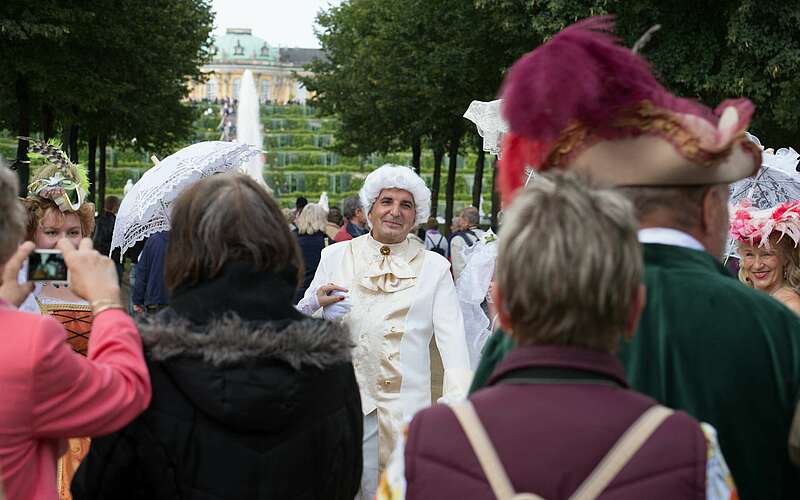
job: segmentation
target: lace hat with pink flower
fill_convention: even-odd
[[[772,234],[776,233],[780,234],[779,240],[785,237],[791,238],[796,248],[800,243],[800,200],[778,204],[777,206],[765,209],[754,209],[746,200],[734,208],[731,218],[730,235],[736,241],[753,245],[769,248],[770,244],[769,239]]]

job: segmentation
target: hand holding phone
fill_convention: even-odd
[[[34,250],[35,246],[32,242],[26,242],[19,246],[15,253],[4,265],[0,279],[0,299],[8,302],[14,306],[19,307],[33,290],[34,284],[29,282],[23,283],[18,283],[18,277],[20,270],[31,252]]]
[[[61,251],[56,249],[35,249],[30,254],[28,258],[28,264],[27,277],[28,281],[46,281],[58,284],[67,284],[69,281],[69,272],[63,255]]]
[[[69,240],[63,239],[57,242],[56,246],[62,253],[70,274],[70,287],[73,292],[91,303],[102,301],[120,303],[120,293],[115,265],[110,258],[103,256],[93,249],[92,239],[86,238],[81,240],[77,251]]]

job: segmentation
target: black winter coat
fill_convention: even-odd
[[[328,239],[324,232],[319,231],[312,234],[296,234],[298,242],[304,262],[304,276],[302,281],[295,296],[295,303],[299,302],[303,297],[307,289],[313,280],[321,258],[321,252],[328,244]]]
[[[360,399],[350,356],[352,346],[349,332],[341,325],[305,317],[291,307],[295,276],[248,272],[243,264],[228,265],[221,277],[188,290],[176,290],[171,306],[160,313],[148,324],[140,326],[153,388],[152,405],[130,425],[111,435],[93,439],[89,453],[81,465],[71,486],[75,499],[352,499],[358,491],[362,469],[362,420]]]

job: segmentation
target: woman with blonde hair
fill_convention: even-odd
[[[737,251],[741,260],[738,279],[749,286],[764,291],[796,313],[800,314],[800,239],[800,200],[784,203],[768,209],[756,210],[745,204],[737,206],[731,221],[730,232],[737,244]]]
[[[297,217],[295,223],[297,229],[296,234],[303,258],[304,264],[304,277],[296,296],[295,302],[300,300],[313,279],[320,261],[321,251],[331,242],[324,232],[327,222],[327,211],[320,205],[313,202],[304,207],[302,211]]]

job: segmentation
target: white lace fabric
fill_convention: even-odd
[[[493,277],[497,255],[497,242],[490,230],[485,236],[470,247],[464,249],[466,265],[455,284],[463,315],[466,339],[469,352],[471,368],[475,370],[479,363],[483,347],[491,333],[491,323],[481,305],[488,297],[489,288]]]
[[[502,100],[495,100],[490,102],[472,101],[466,112],[463,116],[473,122],[477,127],[478,132],[483,139],[483,150],[499,157],[501,147],[502,137],[509,129],[508,123],[502,118],[500,110]]]
[[[260,150],[246,144],[218,141],[207,141],[191,145],[165,158],[144,174],[123,199],[118,212],[112,238],[111,251],[119,247],[122,255],[136,243],[157,232],[170,229],[169,211],[172,203],[184,189],[193,183],[217,173],[236,170],[253,157],[260,154]]]

